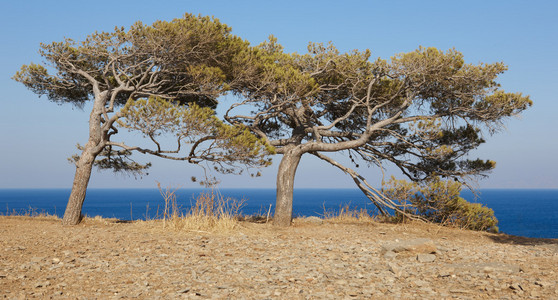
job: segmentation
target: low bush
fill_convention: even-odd
[[[398,180],[393,177],[384,185],[382,191],[386,196],[402,205],[405,212],[420,216],[425,219],[432,222],[473,230],[498,232],[498,221],[494,215],[493,210],[478,203],[471,203],[461,197],[462,183],[455,181],[443,181],[438,178],[433,179],[427,183],[420,184],[403,180]],[[401,214],[396,214],[395,219],[403,221],[405,217]]]

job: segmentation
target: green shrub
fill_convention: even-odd
[[[497,226],[498,221],[494,215],[493,210],[478,203],[471,203],[459,196],[463,187],[460,182],[454,181],[443,181],[437,178],[421,184],[402,180],[398,180],[392,177],[388,182],[384,184],[383,191],[386,196],[401,204],[406,212],[422,217],[427,220],[436,223],[444,224],[472,230],[498,232]]]

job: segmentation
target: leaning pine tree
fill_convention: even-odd
[[[275,38],[255,48],[245,78],[242,101],[232,105],[225,117],[231,124],[243,124],[275,148],[276,153],[282,155],[277,176],[277,193],[274,224],[285,227],[291,223],[294,179],[299,162],[304,154],[313,155],[350,175],[357,185],[384,214],[390,209],[404,213],[400,205],[372,186],[353,169],[335,160],[326,154],[334,152],[345,152],[356,164],[358,159],[381,168],[386,162],[394,165],[416,183],[436,177],[459,179],[484,175],[496,166],[492,160],[468,159],[468,154],[484,142],[483,130],[493,133],[501,128],[505,119],[518,114],[533,104],[528,96],[502,91],[496,79],[507,67],[501,63],[472,65],[465,63],[462,54],[454,50],[444,52],[433,48],[420,48],[413,52],[396,55],[390,60],[378,59],[370,62],[370,51],[341,53],[332,45],[310,44],[308,54],[285,54]],[[252,114],[235,114],[237,107],[250,107]]]
[[[231,61],[248,47],[248,43],[229,33],[231,29],[214,18],[186,15],[170,22],[158,21],[150,26],[138,22],[128,30],[117,28],[112,32],[94,33],[79,43],[70,39],[50,44],[41,44],[40,53],[47,63],[24,65],[14,78],[36,93],[58,103],[69,103],[82,108],[87,101],[93,102],[89,120],[89,135],[87,143],[80,147],[81,154],[74,157],[76,169],[73,185],[63,220],[66,226],[80,223],[82,207],[93,166],[121,171],[140,172],[149,166],[137,163],[130,159],[130,154],[134,151],[170,159],[199,163],[205,161],[214,163],[217,169],[227,172],[236,170],[237,162],[250,166],[260,166],[270,164],[265,156],[270,148],[255,137],[243,126],[226,125],[214,116],[213,108],[217,105],[216,99],[234,85],[235,78],[231,66]],[[154,143],[150,149],[113,141],[119,128],[138,131]],[[176,136],[176,147],[167,150],[160,142],[160,136],[169,134]]]

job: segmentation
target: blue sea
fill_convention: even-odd
[[[464,191],[461,196],[470,201],[482,203],[494,210],[499,222],[500,231],[508,234],[528,237],[547,238],[558,238],[558,190],[523,190],[487,189],[480,191],[480,196],[476,199],[470,191]],[[152,218],[156,217],[157,213],[161,214],[164,206],[164,200],[157,189],[89,189],[82,212],[89,216],[100,216],[124,220]],[[294,216],[323,216],[325,211],[334,211],[347,204],[354,208],[364,208],[373,212],[376,208],[359,190],[351,189],[295,189],[293,206]],[[38,213],[43,212],[63,216],[70,189],[0,189],[0,214],[20,213],[32,210]],[[264,216],[271,207],[272,214],[275,203],[275,189],[219,189],[222,196],[246,200],[241,212],[246,215],[260,214]],[[176,192],[179,205],[183,208],[187,209],[196,195],[203,191],[202,189],[181,189]]]

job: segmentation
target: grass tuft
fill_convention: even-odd
[[[0,212],[0,216],[8,216],[29,217],[47,219],[58,219],[60,218],[56,215],[51,214],[43,210],[40,210],[36,208],[30,206],[26,209],[22,209],[18,210],[14,209],[10,210],[7,207],[5,213]]]
[[[190,209],[185,212],[178,203],[176,195],[176,189],[169,188],[163,189],[159,183],[158,187],[165,203],[164,206],[162,222],[165,229],[195,231],[225,232],[233,230],[239,226],[240,211],[246,201],[232,198],[225,198],[216,190],[199,194],[191,204]]]
[[[375,223],[376,221],[374,217],[365,209],[360,209],[352,208],[349,203],[344,205],[340,205],[339,210],[327,210],[324,205],[324,212],[323,216],[326,221],[333,223]]]

